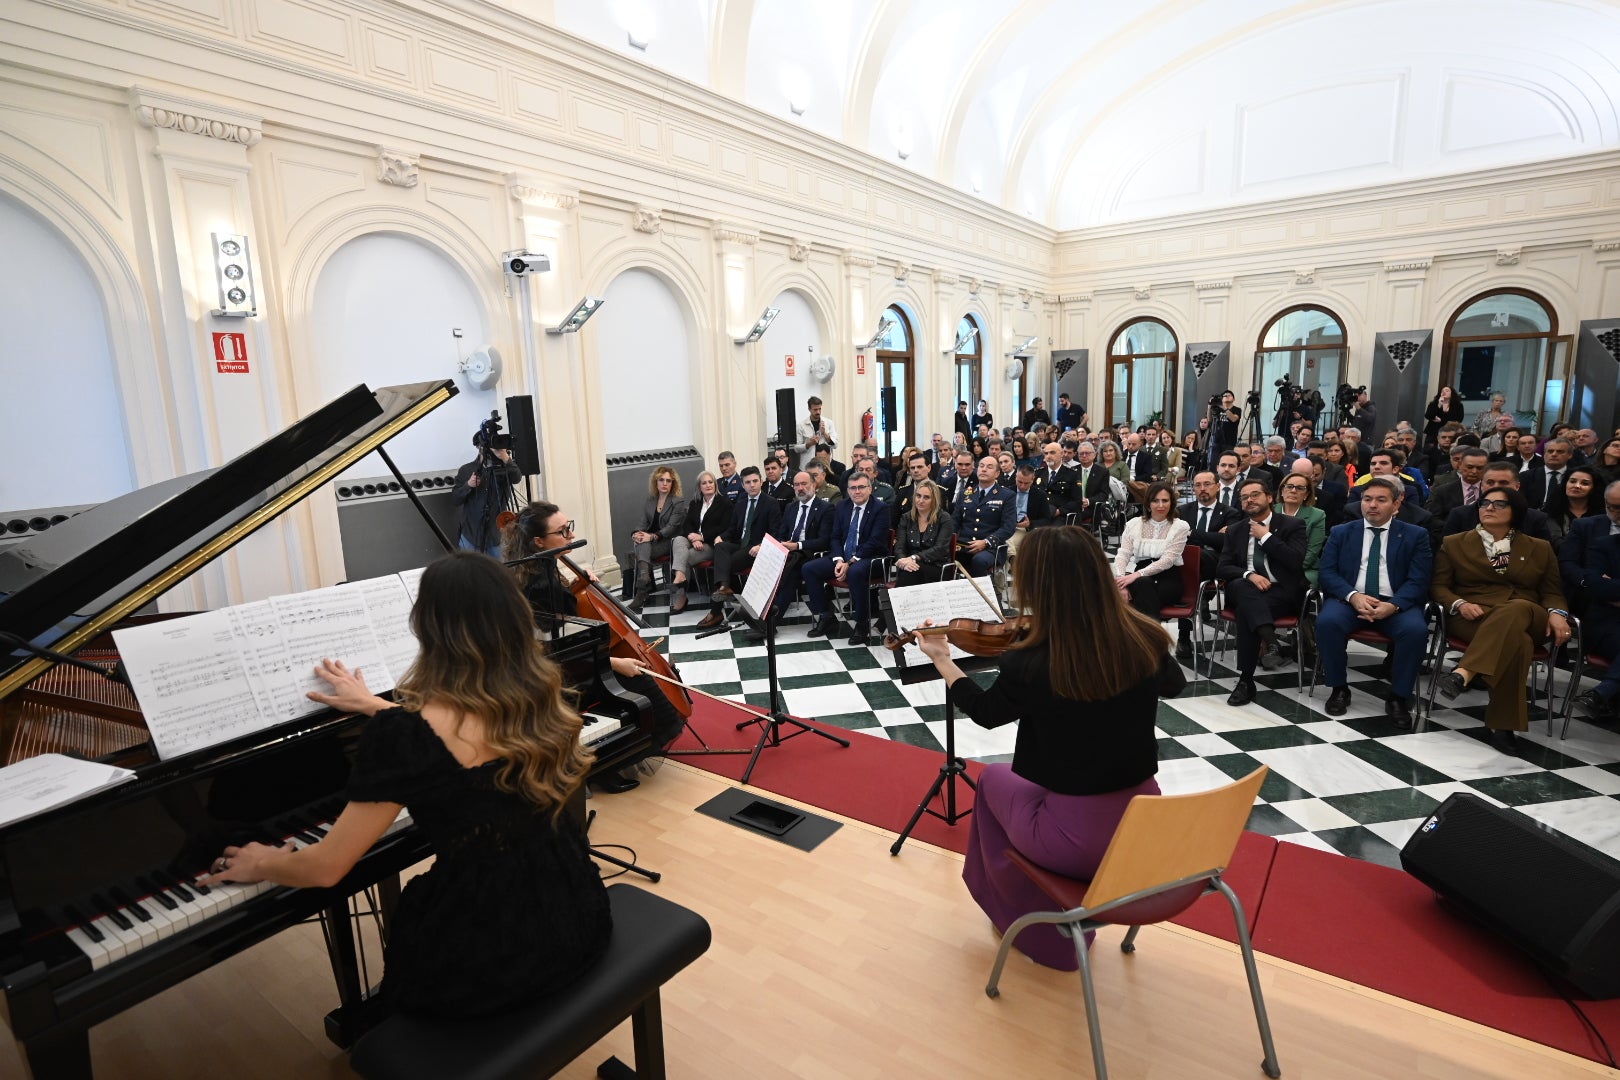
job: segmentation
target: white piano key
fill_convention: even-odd
[[[117,911],[131,923],[131,932],[135,935],[137,942],[137,948],[144,948],[156,943],[159,939],[158,927],[152,921],[142,920],[127,908],[121,908]]]
[[[104,944],[113,960],[122,959],[137,948],[137,939],[117,927],[110,919],[103,916],[92,920],[92,925],[104,936]]]
[[[112,960],[112,956],[105,943],[98,943],[92,940],[82,928],[75,927],[67,931],[67,936],[80,951],[89,958],[92,964],[92,970],[98,970],[104,967]]]

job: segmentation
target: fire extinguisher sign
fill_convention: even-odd
[[[856,357],[856,373],[863,376],[866,372],[866,358],[864,353],[858,353]]]
[[[214,332],[212,336],[217,369],[218,373],[249,373],[249,365],[245,333],[235,332]]]

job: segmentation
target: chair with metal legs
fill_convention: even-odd
[[[1140,926],[1176,917],[1204,895],[1220,892],[1231,908],[1264,1054],[1261,1068],[1269,1078],[1281,1076],[1242,904],[1223,877],[1268,770],[1265,765],[1232,784],[1204,792],[1171,796],[1135,796],[1129,804],[1094,877],[1088,882],[1054,874],[1010,850],[1007,855],[1060,909],[1027,914],[1014,921],[1003,936],[986,989],[987,996],[998,998],[1000,977],[1015,939],[1024,928],[1038,924],[1057,925],[1073,942],[1077,954],[1096,1078],[1106,1080],[1107,1072],[1086,933],[1106,924],[1130,926],[1120,950],[1132,954]]]

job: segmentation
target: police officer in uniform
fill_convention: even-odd
[[[958,558],[973,577],[989,576],[999,559],[1004,557],[1005,546],[1016,530],[1017,520],[1015,492],[999,483],[999,466],[995,458],[987,456],[978,463],[976,485],[968,491],[954,512],[958,546]]]

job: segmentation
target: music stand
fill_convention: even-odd
[[[786,566],[788,551],[776,537],[765,535],[738,604],[748,621],[759,625],[765,636],[768,687],[770,698],[769,714],[738,723],[738,731],[753,724],[761,724],[761,731],[740,782],[746,785],[765,745],[778,746],[785,740],[807,733],[815,734],[848,748],[850,741],[787,714],[778,679],[775,639],[775,614],[774,599]],[[785,723],[799,729],[786,736],[781,735],[781,728]]]

